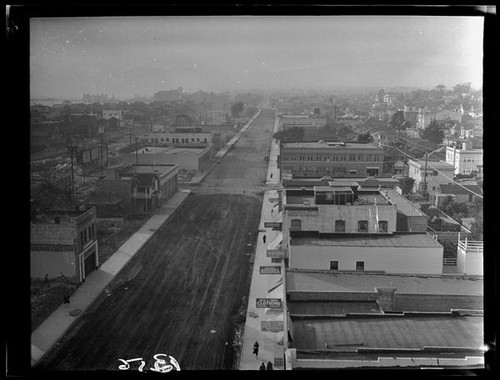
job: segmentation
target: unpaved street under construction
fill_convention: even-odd
[[[263,159],[269,152],[275,111],[265,109],[230,152],[215,167],[200,185],[192,188],[192,192],[173,217],[158,229],[155,234],[129,262],[88,310],[79,318],[58,343],[40,362],[37,370],[117,370],[124,360],[143,358],[146,370],[153,366],[155,354],[171,355],[180,363],[181,369],[230,369],[234,366],[232,340],[235,327],[240,324],[250,283],[251,256],[256,240],[268,163]],[[130,363],[130,371],[138,369],[140,361]]]

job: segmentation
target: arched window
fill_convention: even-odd
[[[343,220],[336,220],[335,223],[335,232],[345,232],[345,221]]]

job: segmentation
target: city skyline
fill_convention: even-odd
[[[471,82],[473,88],[480,88],[482,84],[483,19],[479,17],[416,17],[402,16],[378,17],[366,16],[234,17],[160,17],[31,19],[30,48],[30,88],[31,98],[81,97],[82,93],[105,93],[120,98],[130,98],[136,95],[149,96],[158,91],[182,87],[188,92],[200,90],[217,92],[258,88],[263,90],[300,88],[324,90],[339,87],[409,87],[430,88],[440,84],[451,87],[458,83]]]

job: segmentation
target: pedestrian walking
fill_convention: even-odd
[[[273,366],[270,360],[267,364],[267,368],[265,369],[269,370],[273,370]]]
[[[253,350],[253,355],[254,353],[257,359],[258,356],[259,348],[259,344],[257,341],[254,343]]]
[[[63,302],[66,308],[68,307],[70,303],[70,299],[69,295],[64,295],[63,298]]]
[[[270,178],[273,178],[273,173],[271,173],[270,176]]]
[[[266,235],[264,235],[263,238],[263,242],[265,245],[266,241]]]
[[[261,367],[260,365],[259,370],[266,370],[266,367],[264,362],[262,362]]]
[[[46,274],[44,279],[43,286],[48,285],[46,286],[50,288],[50,285],[49,276],[50,275]]]

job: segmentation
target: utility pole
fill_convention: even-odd
[[[136,166],[138,163],[138,146],[137,142],[138,138],[136,136],[135,139],[135,149],[136,155],[135,153],[136,159]]]
[[[428,153],[426,150],[425,157],[424,175],[423,193],[425,198],[425,196],[427,195],[427,169],[428,157]]]
[[[101,172],[101,176],[105,175],[104,174],[103,154],[103,142],[104,128],[105,127],[101,126],[99,131],[100,135],[100,154]]]
[[[71,169],[71,190],[70,188],[71,203],[73,206],[74,200],[74,171],[73,158],[73,154],[77,146],[72,145],[68,146],[68,147],[70,155]]]

